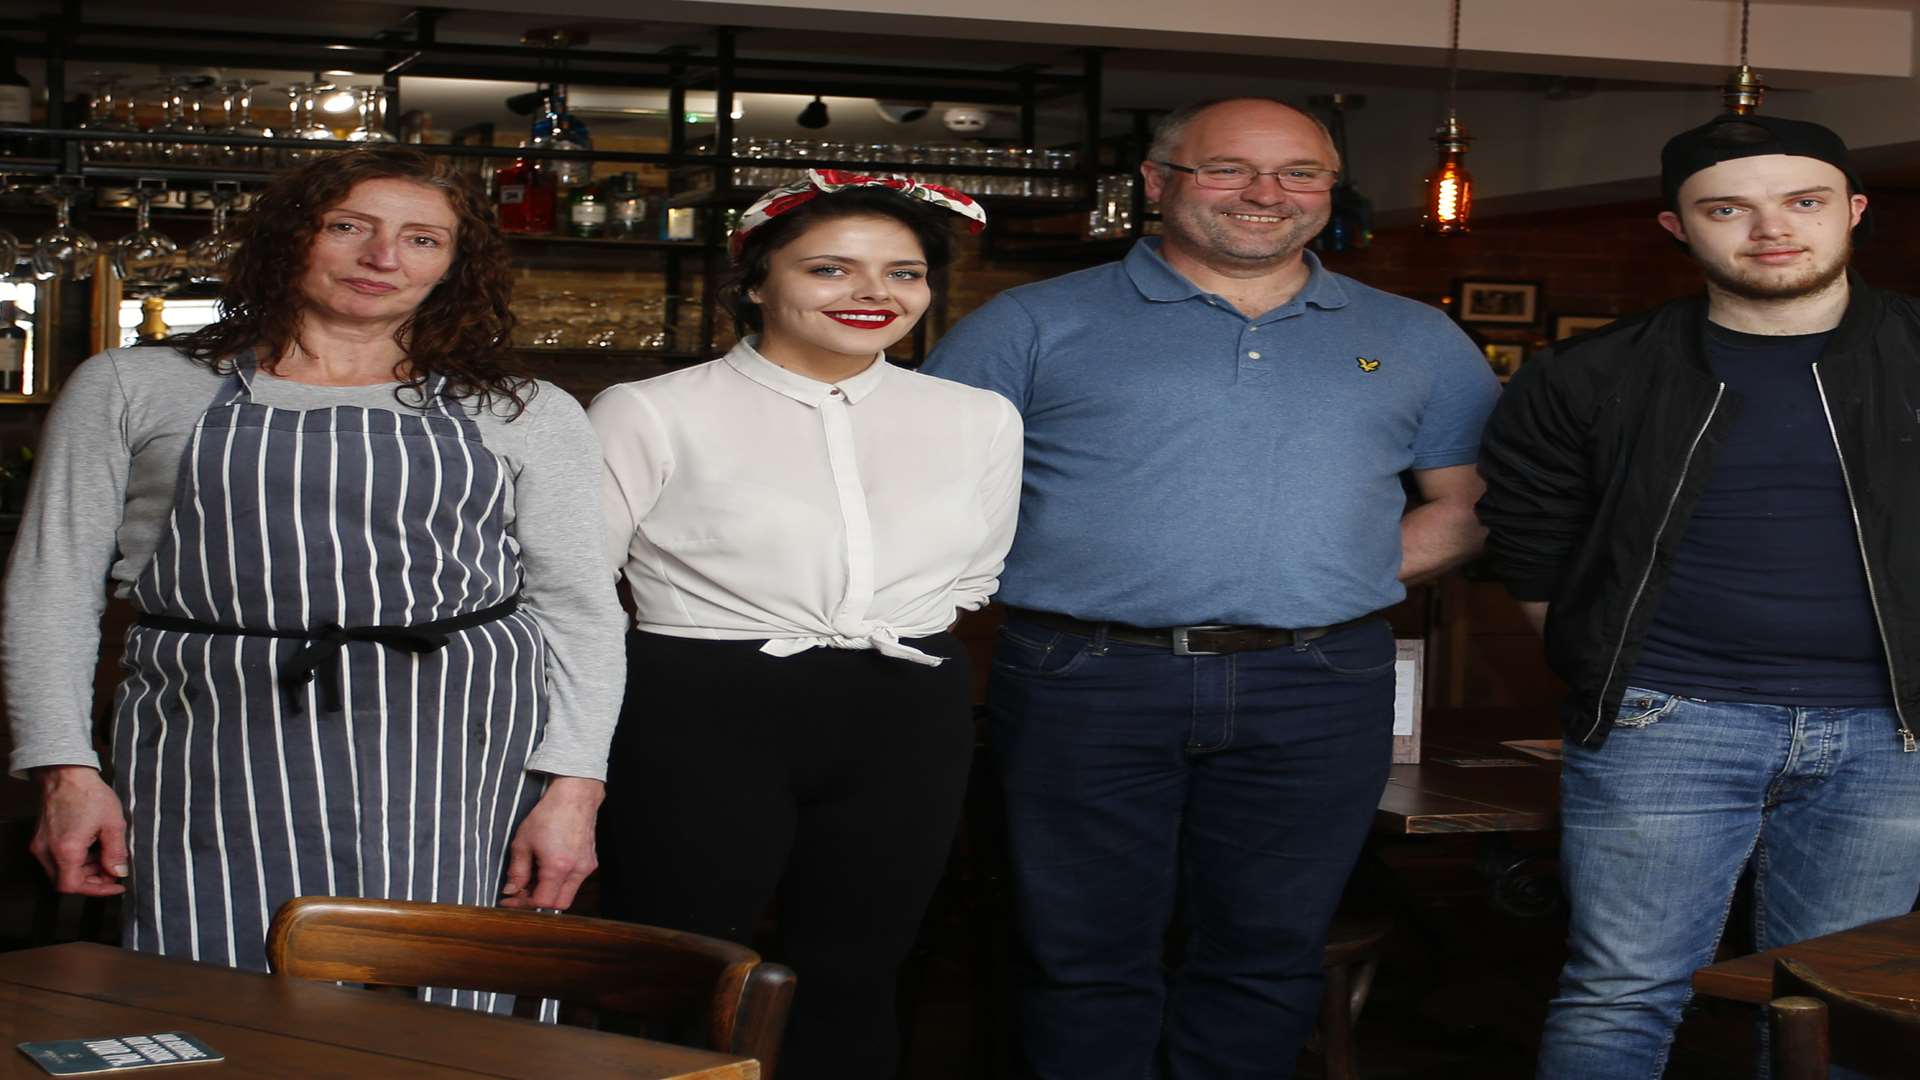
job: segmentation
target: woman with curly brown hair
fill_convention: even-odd
[[[38,781],[44,812],[32,849],[62,891],[97,896],[127,892],[124,944],[132,948],[263,970],[266,924],[289,897],[326,894],[562,908],[594,865],[592,831],[619,694],[622,620],[600,564],[596,440],[576,402],[513,365],[505,247],[486,201],[443,161],[406,148],[369,148],[322,158],[279,177],[254,205],[213,326],[165,346],[109,350],[76,370],[51,413],[5,591],[4,666],[15,745],[11,768]],[[140,612],[126,642],[111,745],[113,787],[103,781],[89,729],[103,577]],[[438,999],[485,1007],[490,1000],[439,990]]]

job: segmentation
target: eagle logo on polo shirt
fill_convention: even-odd
[[[1381,364],[1380,360],[1361,357],[1357,357],[1356,361],[1361,371],[1365,373],[1372,373],[1378,370]]]

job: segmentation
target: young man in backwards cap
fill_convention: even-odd
[[[1695,970],[1712,961],[1736,882],[1752,864],[1756,946],[1767,949],[1910,911],[1920,884],[1920,491],[1920,308],[1913,299],[1873,290],[1848,271],[1851,235],[1868,205],[1839,137],[1822,126],[1773,117],[1728,115],[1672,138],[1661,155],[1666,208],[1657,220],[1700,264],[1708,290],[1564,343],[1514,377],[1487,431],[1480,465],[1489,487],[1478,508],[1500,576],[1544,635],[1551,665],[1573,688],[1565,713],[1561,865],[1571,907],[1569,955],[1548,1019],[1537,1075],[1554,1080],[1660,1076]]]

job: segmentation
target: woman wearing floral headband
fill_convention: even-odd
[[[897,368],[882,357],[928,310],[932,277],[946,265],[952,212],[981,227],[985,213],[966,195],[904,179],[823,171],[760,199],[736,229],[727,299],[744,340],[718,361],[604,391],[589,412],[603,443],[610,560],[635,599],[626,702],[615,742],[601,836],[607,910],[616,916],[746,942],[778,893],[781,959],[797,971],[798,985],[780,1075],[886,1079],[897,1066],[893,985],[943,867],[958,818],[973,738],[969,659],[947,627],[990,597],[1015,529],[1023,432],[1017,411],[1000,396]]]

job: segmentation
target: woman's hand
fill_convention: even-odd
[[[566,909],[571,906],[581,883],[598,867],[594,843],[597,812],[605,794],[602,781],[578,777],[554,777],[538,803],[519,826],[510,845],[506,879],[499,902],[501,907]]]
[[[41,790],[41,816],[29,850],[44,869],[59,892],[98,897],[118,895],[126,892],[119,880],[129,875],[125,815],[120,801],[96,769],[85,765],[42,766],[31,771]]]

